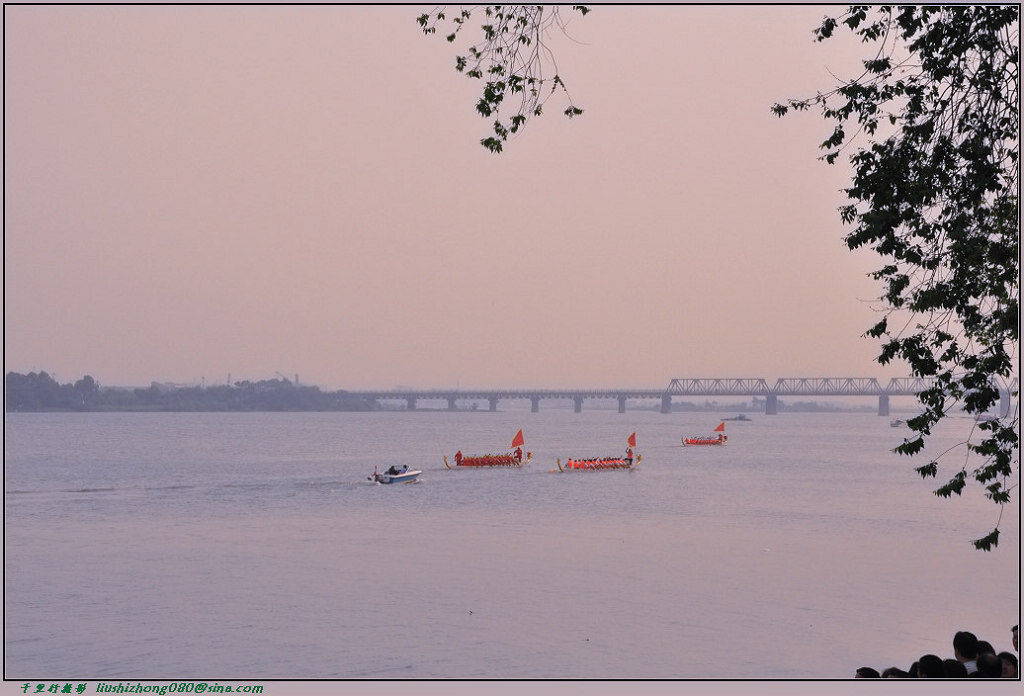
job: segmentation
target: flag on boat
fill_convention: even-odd
[[[634,431],[629,437],[627,441],[627,444],[631,447],[636,447],[636,434]]]
[[[713,432],[724,432],[725,426],[725,425],[724,421],[720,423],[720,425],[715,428]]]
[[[524,445],[524,438],[522,429],[520,429],[513,439],[511,444],[510,449],[518,447]]]

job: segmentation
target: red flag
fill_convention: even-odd
[[[627,441],[628,445],[631,447],[636,447],[636,434],[634,431],[629,437]]]
[[[724,422],[723,421],[720,425],[715,428],[713,432],[724,432],[725,426]]]
[[[524,445],[524,438],[522,429],[521,428],[513,439],[509,449]]]

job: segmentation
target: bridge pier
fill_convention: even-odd
[[[457,407],[456,406],[456,397],[448,397],[447,402],[448,400],[448,410],[454,411]]]
[[[497,410],[498,398],[496,397],[491,397],[488,399],[489,407],[489,411],[493,412]]]
[[[777,415],[778,411],[778,397],[774,394],[769,394],[766,396],[765,413],[767,415]]]
[[[663,414],[671,413],[672,398],[670,394],[663,394],[662,397],[661,410],[659,411]]]
[[[535,396],[531,396],[531,412],[535,413],[539,412],[539,397]]]
[[[618,411],[620,414],[626,412],[626,396],[618,396]]]
[[[411,411],[416,410],[417,399],[413,397],[406,398],[407,410]]]
[[[890,404],[889,395],[883,394],[879,395],[878,404],[878,416],[890,416]]]
[[[581,395],[576,395],[573,397],[574,405],[574,413],[581,413],[582,410],[583,398]]]

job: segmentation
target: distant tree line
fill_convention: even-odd
[[[5,378],[6,395],[4,411],[310,411],[366,411],[379,409],[376,402],[344,391],[325,392],[314,386],[299,386],[286,379],[263,380],[255,382],[243,381],[230,385],[180,387],[153,383],[147,388],[103,388],[89,374],[73,383],[60,384],[45,372],[23,374],[8,372]]]

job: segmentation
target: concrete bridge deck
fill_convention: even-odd
[[[427,389],[357,390],[349,393],[377,400],[404,400],[408,410],[415,410],[420,400],[447,400],[449,410],[455,410],[459,401],[488,401],[490,411],[495,411],[501,399],[530,400],[532,412],[538,412],[540,400],[573,400],[575,412],[581,412],[584,401],[592,399],[616,399],[620,413],[625,413],[627,400],[661,400],[661,413],[671,413],[672,397],[719,397],[723,396],[764,398],[767,416],[777,414],[779,397],[800,396],[874,396],[878,398],[878,415],[889,416],[889,399],[894,396],[914,396],[934,385],[932,380],[920,378],[893,378],[884,384],[874,378],[825,377],[817,378],[780,378],[773,384],[762,378],[694,378],[672,379],[668,386],[660,389],[643,388],[631,389],[487,389],[471,390],[449,389]],[[1018,379],[1000,386],[1001,400],[999,407],[999,415],[1009,414],[1012,400],[1018,396]]]

